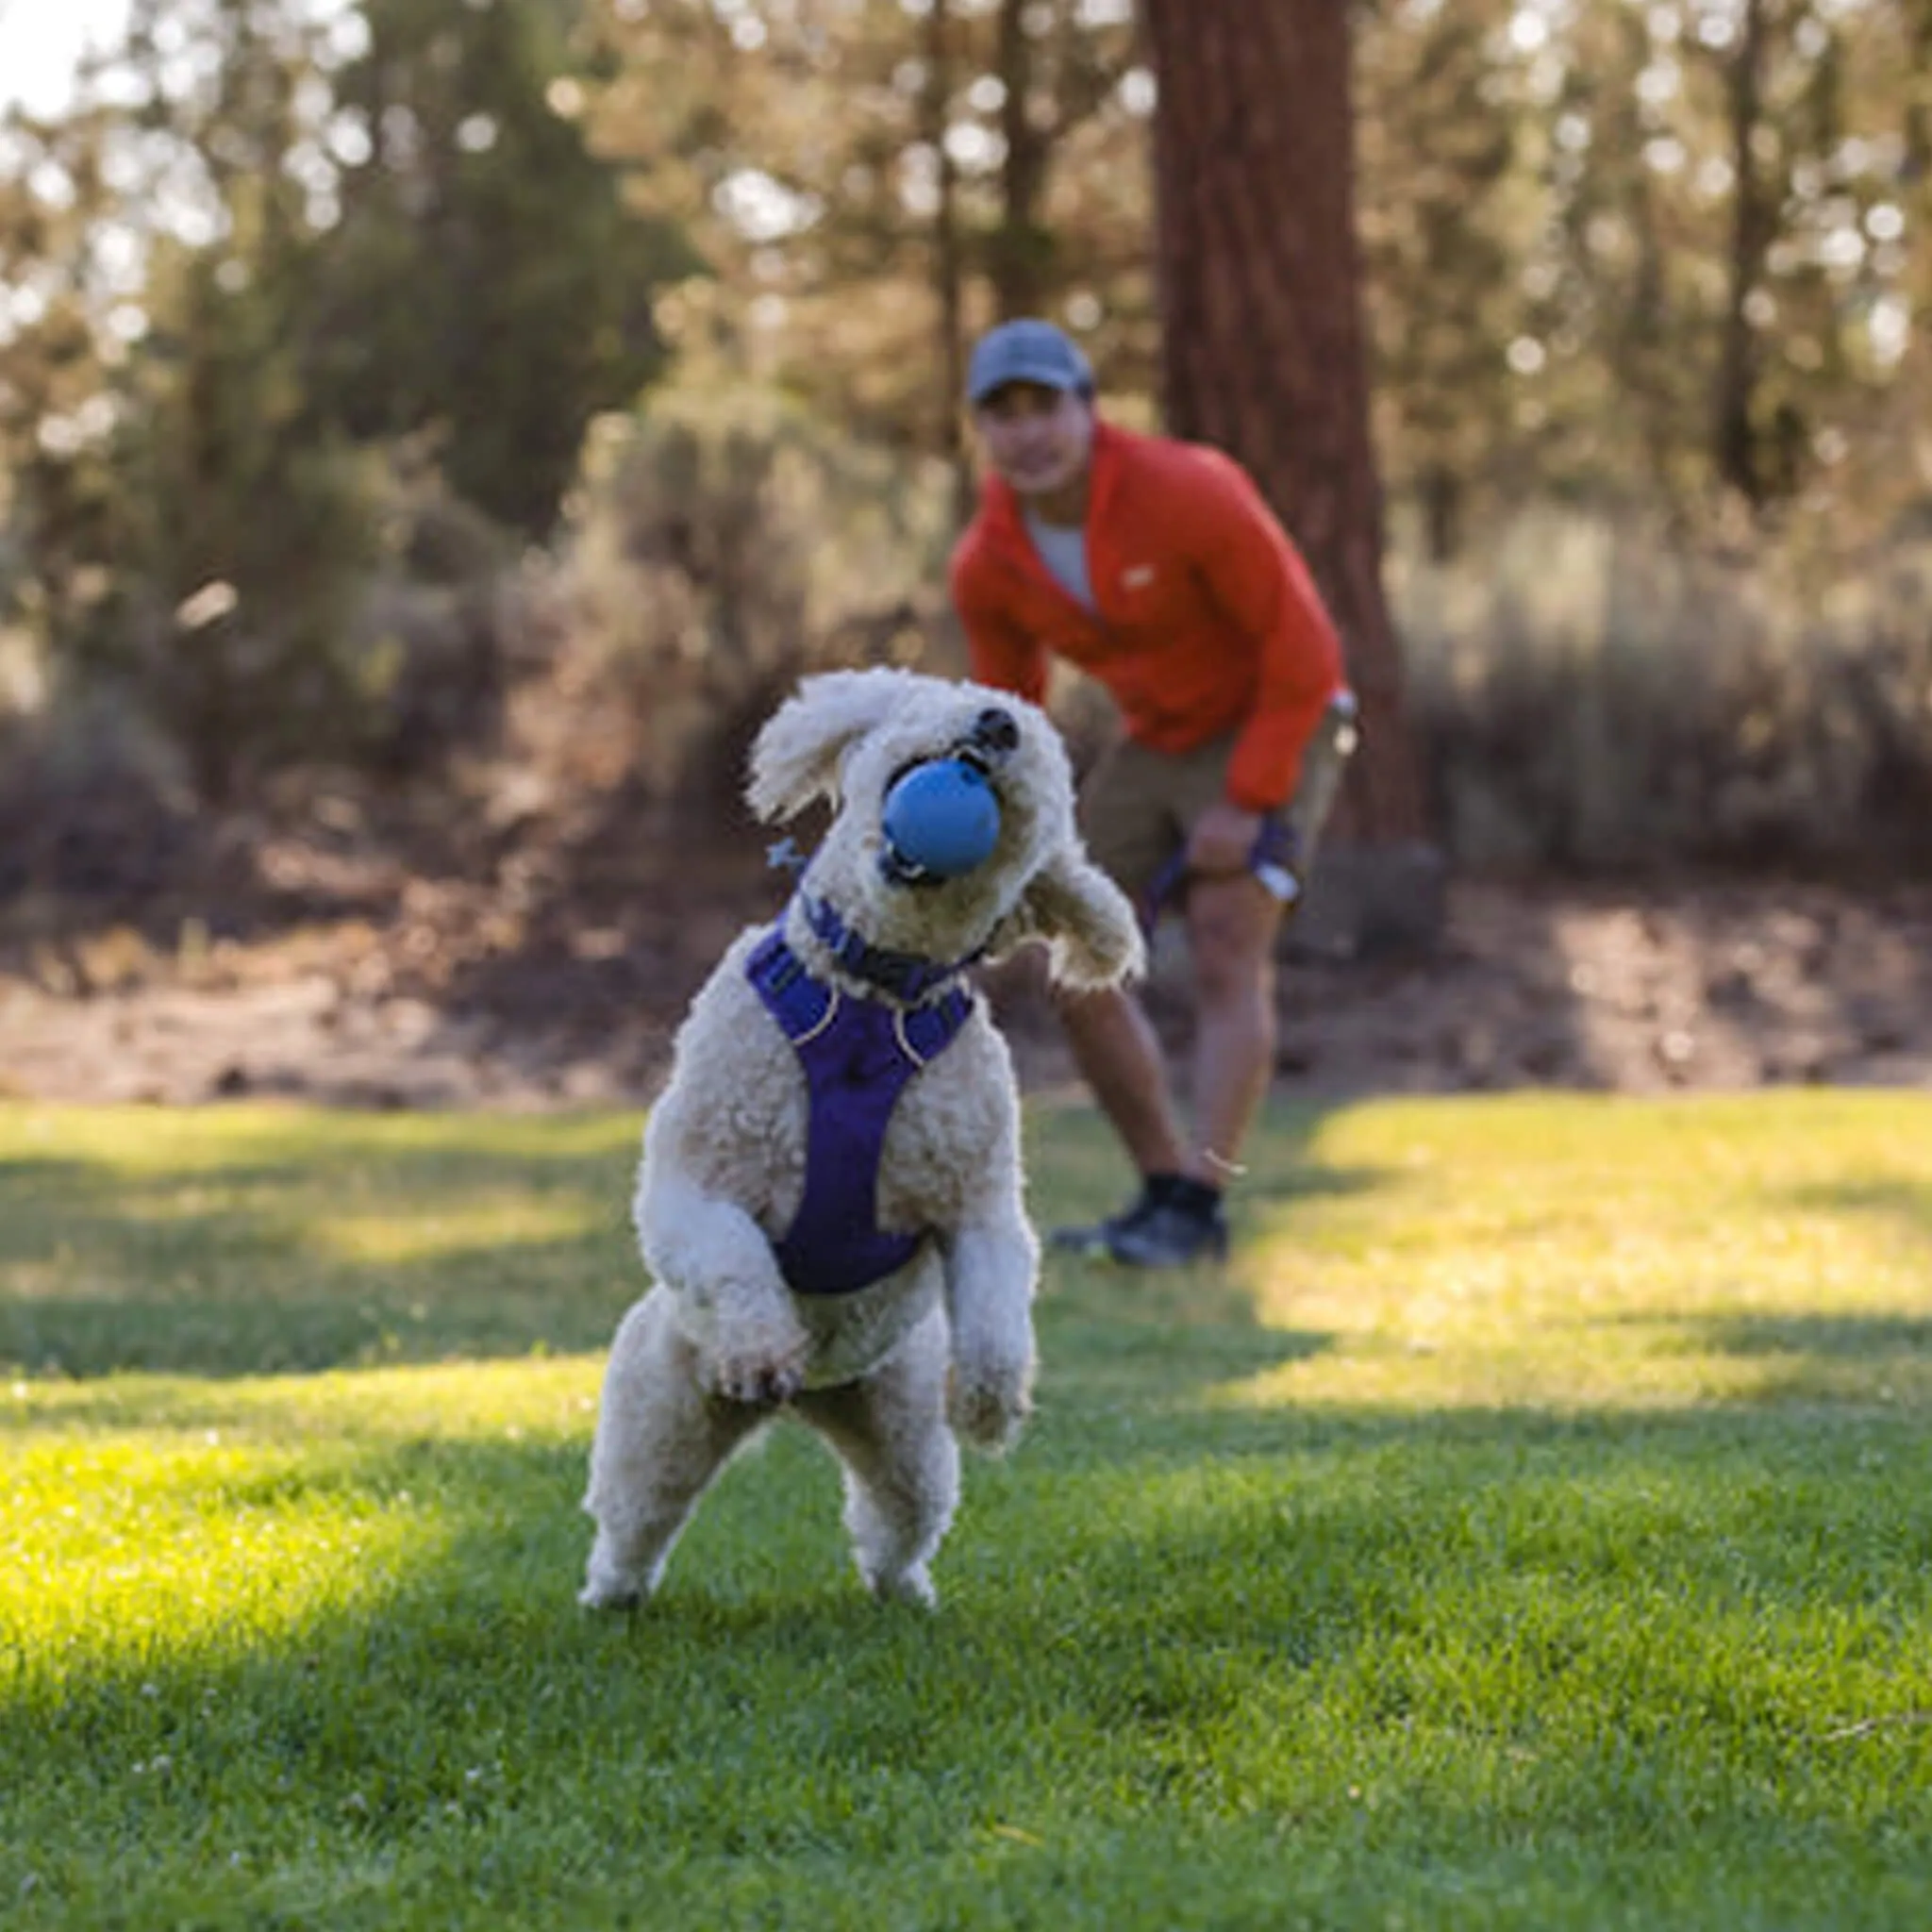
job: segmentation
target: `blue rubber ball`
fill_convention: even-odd
[[[887,840],[901,858],[927,873],[943,877],[960,876],[986,859],[993,849],[1000,828],[999,802],[983,773],[959,759],[946,759],[920,765],[899,779],[890,790],[884,805],[883,828]]]

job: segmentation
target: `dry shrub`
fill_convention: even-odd
[[[849,443],[764,390],[690,387],[657,392],[640,415],[606,418],[593,426],[561,544],[526,584],[521,738],[540,765],[575,764],[573,780],[603,789],[625,783],[649,798],[710,806],[737,790],[745,743],[776,697],[801,674],[840,663],[944,661],[943,559],[950,536],[943,468]]]
[[[380,562],[361,590],[346,628],[343,655],[354,669],[355,716],[341,749],[352,762],[393,779],[438,773],[453,756],[489,746],[500,725],[517,606],[515,551],[509,537],[479,510],[453,496],[436,471],[417,468],[394,473],[382,508]]]
[[[94,691],[59,703],[0,708],[0,925],[23,909],[38,917],[36,903],[43,894],[105,901],[150,893],[176,876],[196,841],[195,799],[179,749],[138,711]]]
[[[1545,513],[1522,518],[1486,558],[1439,569],[1398,560],[1391,584],[1407,652],[1412,713],[1431,779],[1440,828],[1455,856],[1469,864],[1606,868],[1672,861],[1894,870],[1932,866],[1932,544],[1904,541],[1849,561],[1813,554],[1792,541],[1686,551],[1626,525]]]
[[[0,904],[24,893],[99,903],[199,889],[248,872],[226,848],[254,814],[299,818],[308,781],[389,786],[418,779],[443,787],[453,760],[496,737],[502,703],[514,554],[493,524],[450,496],[434,467],[399,449],[362,463],[357,542],[277,591],[215,577],[177,608],[131,566],[123,594],[105,607],[119,622],[83,648],[58,652],[23,624],[0,628]]]
[[[230,519],[238,528],[201,557],[156,541],[111,575],[85,629],[72,636],[40,640],[38,710],[121,708],[173,745],[202,806],[243,806],[280,772],[318,759],[391,778],[431,774],[456,750],[489,735],[500,697],[500,585],[515,547],[485,516],[455,498],[425,452],[396,445],[309,463],[318,508],[287,530],[273,499]],[[56,717],[45,727],[60,738],[71,729]]]

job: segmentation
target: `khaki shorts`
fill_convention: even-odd
[[[1185,842],[1194,824],[1212,806],[1225,799],[1225,777],[1237,739],[1230,733],[1184,755],[1162,754],[1124,739],[1103,755],[1081,786],[1079,824],[1091,858],[1141,906]],[[1289,867],[1299,880],[1307,878],[1357,737],[1357,708],[1346,693],[1328,708],[1305,750],[1297,791],[1275,816],[1285,830]]]

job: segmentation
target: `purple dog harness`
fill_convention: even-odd
[[[808,1082],[808,1110],[805,1191],[795,1218],[774,1248],[788,1285],[799,1294],[840,1294],[862,1289],[906,1265],[925,1237],[924,1233],[886,1233],[876,1224],[878,1171],[887,1129],[897,1100],[913,1074],[945,1050],[972,1011],[972,997],[957,983],[940,998],[908,1009],[846,994],[812,976],[775,929],[758,943],[747,961],[746,975],[793,1047]]]

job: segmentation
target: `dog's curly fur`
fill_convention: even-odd
[[[928,1568],[958,1499],[958,1435],[991,1452],[1008,1447],[1028,1412],[1034,1360],[1031,1311],[1039,1248],[1023,1206],[1017,1094],[1009,1058],[979,998],[951,1046],[913,1075],[891,1117],[877,1181],[881,1227],[934,1232],[899,1271],[852,1292],[801,1295],[789,1289],[773,1251],[803,1198],[808,1099],[796,1055],[745,974],[758,929],[737,940],[695,999],[677,1039],[672,1075],[645,1132],[634,1212],[643,1257],[656,1284],[621,1322],[604,1384],[585,1507],[598,1526],[580,1600],[591,1607],[626,1606],[656,1588],[680,1528],[724,1460],[782,1407],[818,1429],[844,1464],[847,1525],[860,1574],[878,1597],[932,1602]],[[1002,956],[1037,938],[1048,944],[1050,974],[1072,987],[1108,985],[1141,969],[1141,940],[1129,902],[1087,858],[1075,829],[1070,769],[1060,738],[1041,711],[1002,691],[878,668],[809,677],[766,724],[754,746],[748,801],[766,821],[789,820],[824,796],[835,816],[800,885],[873,945],[941,962]],[[883,800],[893,775],[911,763],[945,755],[991,707],[1009,715],[1020,740],[996,774],[1002,822],[992,856],[961,878],[908,889],[881,872]],[[784,917],[783,938],[808,972],[847,997],[887,997],[843,971],[793,899]]]

